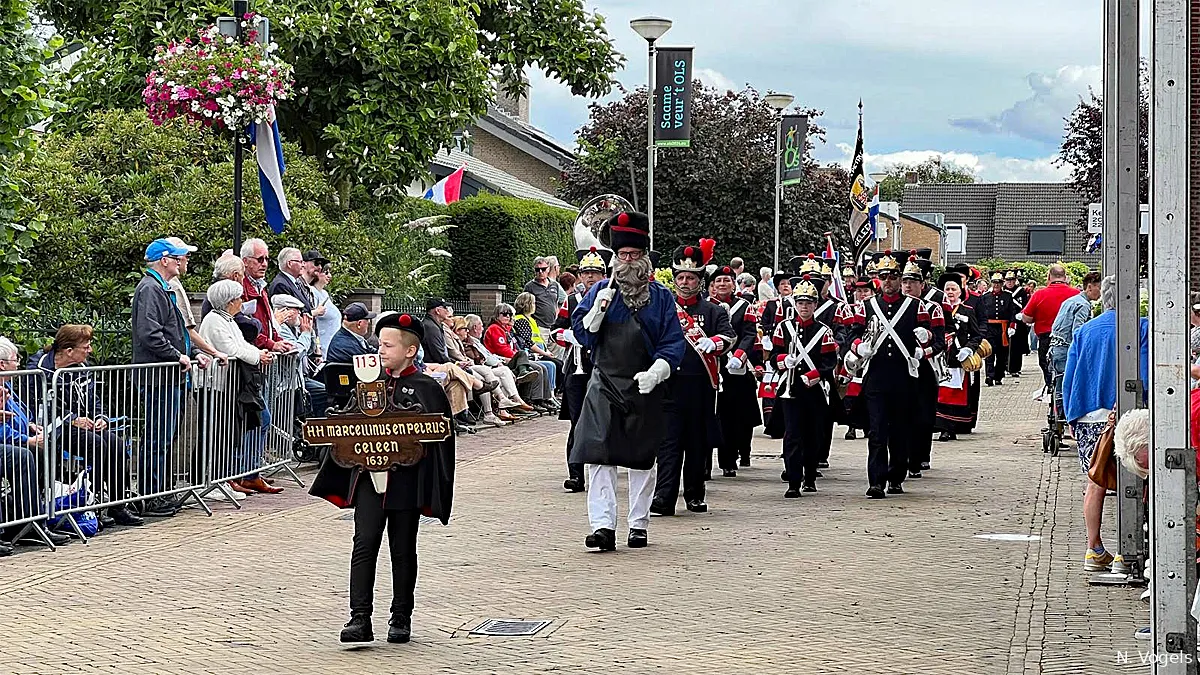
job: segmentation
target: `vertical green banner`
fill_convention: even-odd
[[[654,137],[656,147],[690,147],[690,142],[693,78],[693,47],[665,47],[657,49],[655,62],[656,88]]]
[[[803,162],[808,126],[808,116],[795,114],[783,116],[781,133],[782,137],[780,166],[781,174],[780,180],[782,185],[787,185],[800,182],[803,178],[804,167]]]

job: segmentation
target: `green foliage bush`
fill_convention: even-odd
[[[1033,280],[1040,286],[1044,286],[1047,282],[1048,266],[1044,264],[1030,261],[1014,262],[1008,262],[998,256],[979,260],[973,265],[982,271],[1017,269],[1023,270],[1026,280]],[[1083,276],[1092,270],[1084,263],[1075,261],[1065,263],[1069,282],[1074,286],[1081,284]]]
[[[452,252],[449,286],[455,294],[465,294],[465,285],[479,283],[502,283],[510,290],[519,290],[533,277],[532,262],[538,256],[556,255],[564,268],[575,261],[572,228],[575,217],[574,212],[536,202],[493,195],[481,194],[475,197],[452,204],[448,208],[454,228],[449,231],[449,245]]]

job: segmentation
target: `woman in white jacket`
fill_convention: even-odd
[[[251,366],[266,365],[272,361],[274,354],[267,350],[260,350],[245,339],[234,317],[241,312],[243,300],[243,289],[240,283],[230,280],[221,280],[212,284],[207,291],[207,298],[212,307],[201,323],[199,333],[216,349],[228,355],[230,359],[240,361]],[[216,392],[230,392],[228,396],[236,396],[236,384],[232,364],[221,369],[209,367],[210,375],[204,385]],[[215,491],[208,496],[215,499],[222,499],[231,494],[240,499],[254,490],[242,486],[242,481],[230,481],[227,486],[231,492]]]

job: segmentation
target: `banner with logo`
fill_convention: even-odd
[[[781,169],[781,185],[788,185],[802,181],[804,168],[803,162],[808,126],[808,116],[798,114],[786,115],[782,118]]]
[[[693,47],[664,47],[656,51],[655,76],[656,88],[654,138],[656,147],[690,147],[693,76]]]

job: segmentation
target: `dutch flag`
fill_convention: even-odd
[[[423,198],[443,205],[455,202],[460,199],[461,185],[465,167],[464,165],[445,178],[439,181],[424,193]]]
[[[831,233],[826,233],[826,244],[825,257],[833,259],[837,261],[831,275],[830,295],[844,302],[847,300],[847,294],[841,277],[840,256],[840,252],[836,251],[832,243]]]
[[[273,107],[268,114],[269,121],[252,124],[249,129],[250,140],[255,146],[265,218],[275,234],[280,234],[291,217],[283,187],[282,178],[285,168],[278,126]]]

